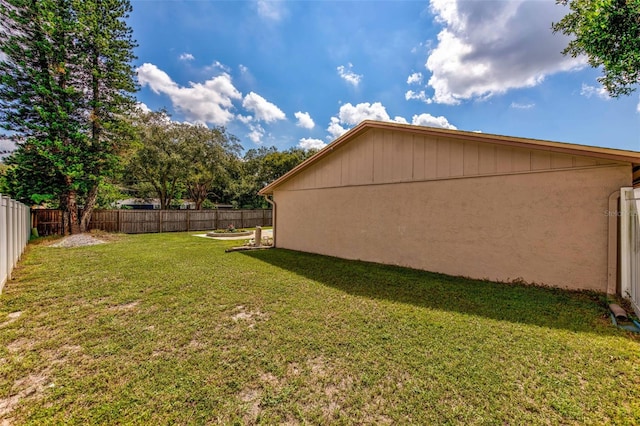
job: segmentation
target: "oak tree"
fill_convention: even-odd
[[[632,93],[640,81],[640,0],[559,0],[558,3],[565,5],[569,4],[570,12],[560,21],[552,24],[553,31],[574,37],[562,53],[573,56],[586,55],[589,63],[593,67],[602,67],[603,74],[598,80],[613,98]]]

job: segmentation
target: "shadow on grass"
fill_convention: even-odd
[[[605,295],[591,292],[580,292],[519,284],[508,284],[462,278],[393,266],[330,257],[281,249],[239,252],[245,255],[353,295],[375,299],[404,303],[422,307],[505,321],[579,332],[586,332],[604,335],[621,334],[618,330],[606,323]]]

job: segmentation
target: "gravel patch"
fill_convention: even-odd
[[[94,237],[89,234],[85,233],[83,234],[79,234],[71,235],[54,244],[51,245],[51,247],[77,247],[95,245],[100,244],[104,244],[105,241]]]

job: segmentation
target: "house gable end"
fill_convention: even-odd
[[[446,135],[432,135],[399,131],[393,129],[371,128],[357,135],[346,143],[339,145],[335,150],[278,185],[278,190],[296,190],[407,182],[415,182],[459,178],[469,178],[521,173],[532,173],[557,170],[598,167],[628,163],[610,159],[568,154],[543,149],[526,148],[487,141],[468,141]]]

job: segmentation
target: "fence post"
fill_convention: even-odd
[[[187,210],[186,220],[186,224],[187,232],[190,232],[190,210]]]
[[[7,248],[6,255],[8,264],[7,267],[7,279],[10,280],[13,267],[14,251],[15,247],[13,241],[13,231],[14,227],[13,216],[13,204],[11,199],[7,199],[6,209],[7,221],[6,219],[7,227]]]
[[[31,208],[27,206],[25,206],[25,221],[26,225],[25,234],[26,236],[25,245],[29,242],[31,235],[32,230],[31,223]]]
[[[4,254],[0,254],[0,293],[1,293],[5,283],[8,279],[9,262],[8,251],[8,229],[9,231],[7,220],[7,205],[10,198],[0,195],[0,252]]]
[[[633,198],[633,188],[621,188],[620,201],[620,273],[621,293],[622,297],[629,297],[631,288],[631,266],[630,262],[631,252],[631,212],[629,198]]]

